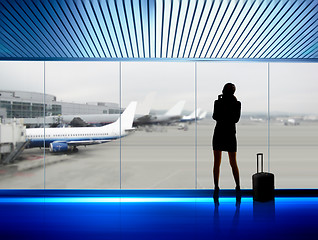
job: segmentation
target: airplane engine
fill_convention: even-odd
[[[59,142],[52,142],[54,143],[50,143],[50,151],[53,152],[59,152],[68,151],[70,148],[67,143]]]

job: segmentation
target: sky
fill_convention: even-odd
[[[130,101],[142,101],[149,92],[156,92],[152,109],[159,110],[167,110],[180,100],[186,100],[185,110],[193,111],[195,107],[195,86],[197,89],[197,107],[207,111],[212,111],[214,101],[221,92],[225,83],[230,82],[234,83],[237,89],[235,94],[242,103],[242,112],[248,113],[253,112],[258,113],[267,111],[268,103],[268,77],[267,62],[209,62],[198,62],[195,72],[195,62],[122,62],[120,71],[120,62],[45,62],[45,69],[44,62],[0,62],[0,72],[1,90],[13,90],[36,92],[45,92],[56,96],[58,101],[81,103],[92,102],[113,102],[118,103],[121,94],[123,107],[127,106]],[[318,115],[318,63],[270,63],[269,81],[270,85],[270,110],[277,112],[309,114]],[[122,92],[119,91],[121,85]]]

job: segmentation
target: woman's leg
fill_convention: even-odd
[[[219,188],[219,181],[220,167],[221,161],[222,151],[216,150],[213,151],[214,155],[214,162],[213,173],[214,183],[215,189]]]
[[[228,152],[230,164],[232,169],[232,171],[236,185],[236,187],[240,188],[240,184],[239,171],[237,164],[236,157],[236,152]]]

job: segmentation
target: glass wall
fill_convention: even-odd
[[[251,188],[251,176],[256,170],[256,153],[261,152],[267,154],[267,71],[267,67],[266,63],[222,62],[207,62],[203,63],[198,63],[198,75],[197,79],[198,91],[198,108],[209,111],[207,118],[198,121],[197,143],[198,149],[198,188],[213,188],[214,186],[212,174],[213,164],[212,138],[216,121],[212,119],[212,115],[214,106],[214,102],[222,92],[223,86],[229,82],[233,83],[236,87],[235,95],[241,103],[241,117],[236,126],[237,138],[237,160],[240,173],[242,188]],[[229,162],[229,158],[227,153],[223,151],[220,172],[220,188],[234,188],[235,184]]]
[[[271,113],[270,136],[270,147],[271,171],[275,173],[276,177],[276,188],[317,188],[318,176],[317,171],[318,141],[318,110],[317,106],[318,100],[318,63],[272,63],[270,66],[270,105]]]
[[[122,94],[123,104],[126,105],[133,100],[138,100],[136,119],[136,132],[129,137],[122,139],[122,188],[147,189],[166,189],[195,188],[195,124],[182,123],[182,116],[191,114],[194,110],[194,63],[155,62],[157,63],[137,62],[126,62],[122,64]]]
[[[275,173],[275,188],[316,188],[317,177],[315,163],[318,152],[318,112],[317,108],[318,74],[318,63],[216,62],[49,62],[0,62],[1,87],[0,91],[1,145],[0,188],[65,189],[213,189],[213,153],[211,144],[215,123],[212,118],[213,106],[225,83],[231,82],[236,85],[236,97],[242,104],[241,117],[236,127],[238,148],[237,156],[242,188],[251,189],[251,177],[256,171],[256,153],[263,152],[265,157],[265,170]],[[220,184],[221,189],[233,189],[235,185],[227,154],[223,152],[221,165]],[[138,102],[132,126],[125,125],[129,114],[125,114],[118,120],[120,114],[134,101]],[[28,139],[26,135],[33,131],[31,139],[44,137],[50,140],[44,149],[42,145],[35,145],[22,146]],[[7,157],[21,149],[16,156]]]
[[[39,127],[44,127],[44,121],[45,108],[44,97],[44,62],[0,62],[0,76],[1,81],[0,96],[0,117],[1,121],[0,130],[0,189],[43,189],[45,186],[44,176],[45,154],[44,150],[39,148],[35,149],[31,148],[25,149],[28,143],[26,142],[27,136],[26,123],[36,122]]]
[[[46,188],[59,189],[108,189],[119,188],[120,180],[119,162],[120,158],[120,143],[117,136],[114,141],[106,142],[110,139],[111,131],[104,124],[110,124],[118,119],[120,110],[119,99],[119,64],[114,62],[46,62],[46,93],[56,96],[55,102],[59,104],[62,110],[58,116],[59,124],[54,130],[47,129],[47,131],[52,131],[52,137],[63,141],[64,138],[69,140],[69,151],[65,153],[46,154]],[[117,114],[104,114],[105,110],[110,108],[116,109]],[[119,125],[117,125],[115,131],[119,132]]]

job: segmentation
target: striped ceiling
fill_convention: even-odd
[[[243,60],[318,61],[318,0],[274,0],[270,1],[238,0],[229,1],[215,0],[0,0],[0,60],[132,60],[170,59],[175,60],[189,59],[202,60],[226,59]]]

